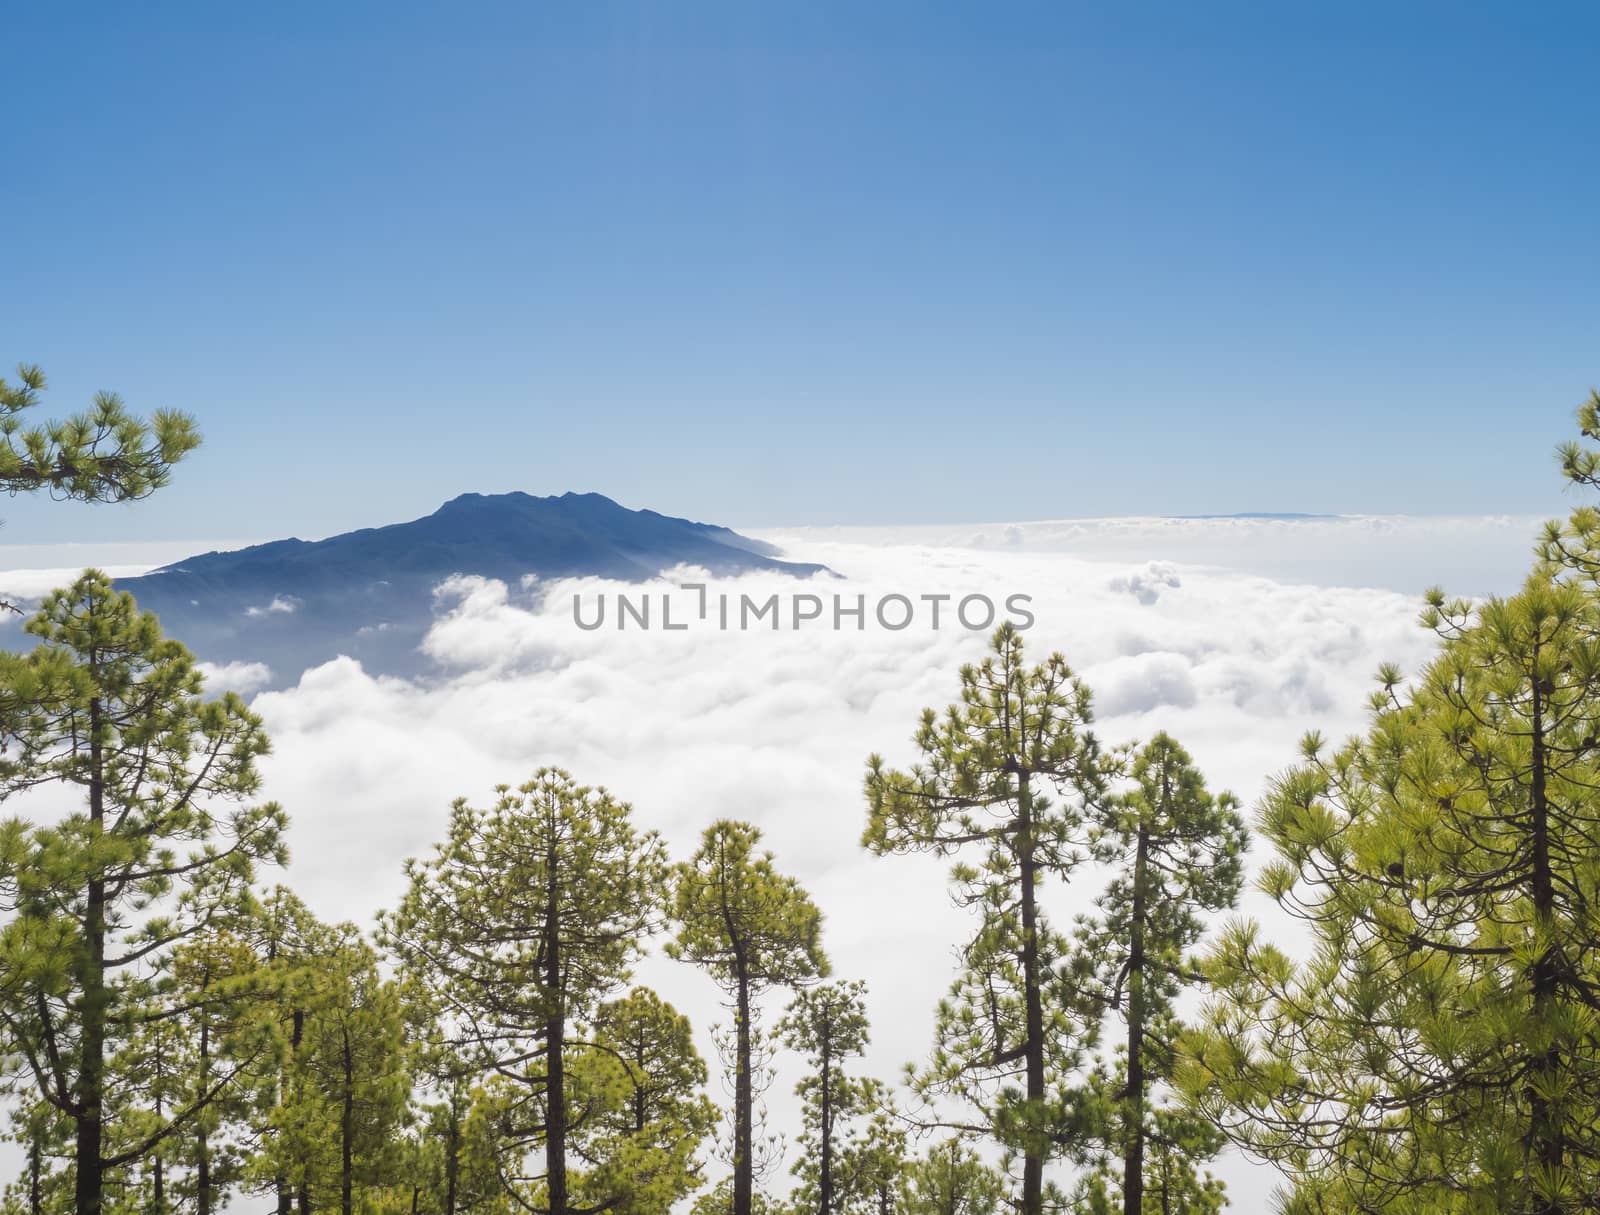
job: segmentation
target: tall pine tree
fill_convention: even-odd
[[[1004,1178],[964,1145],[960,1138],[949,1138],[933,1146],[920,1158],[909,1164],[903,1188],[903,1209],[906,1215],[1000,1215],[1008,1206]]]
[[[975,1109],[980,1128],[1022,1161],[1020,1215],[1042,1215],[1045,1201],[1045,1162],[1065,1150],[1074,1072],[1096,1036],[1097,1020],[1069,969],[1070,943],[1047,923],[1039,895],[1046,882],[1063,880],[1083,858],[1084,817],[1106,794],[1107,767],[1091,730],[1091,696],[1058,654],[1031,668],[1025,663],[1022,635],[1008,624],[995,632],[987,658],[960,670],[959,700],[942,714],[926,709],[913,739],[920,760],[907,771],[891,770],[877,754],[869,759],[865,785],[870,817],[862,842],[875,853],[924,852],[955,858],[952,874],[959,902],[977,913],[978,929],[962,951],[962,971],[938,1012],[934,1058],[915,1081],[924,1096],[950,1095]]]
[[[1228,793],[1212,796],[1188,753],[1167,734],[1159,734],[1133,756],[1130,788],[1098,806],[1091,834],[1092,854],[1110,878],[1083,936],[1081,972],[1095,972],[1101,979],[1103,1003],[1124,1023],[1120,1057],[1091,1075],[1085,1123],[1099,1149],[1090,1153],[1094,1166],[1082,1181],[1086,1207],[1096,1215],[1118,1209],[1125,1215],[1209,1215],[1223,1205],[1221,1185],[1198,1168],[1221,1148],[1221,1138],[1207,1123],[1177,1105],[1152,1103],[1153,1092],[1171,1082],[1182,1025],[1176,1005],[1181,995],[1204,981],[1191,954],[1207,927],[1207,914],[1233,907],[1240,891],[1247,834],[1237,801]]]
[[[1383,670],[1368,733],[1333,751],[1315,734],[1305,740],[1301,765],[1276,782],[1261,811],[1261,830],[1278,854],[1260,878],[1264,890],[1311,931],[1315,950],[1301,961],[1267,943],[1253,924],[1231,930],[1207,966],[1223,992],[1191,1048],[1190,1090],[1247,1148],[1280,1164],[1293,1180],[1295,1210],[1500,1212],[1517,1215],[1568,1215],[1600,1205],[1600,924],[1594,916],[1600,876],[1600,616],[1592,587],[1540,572],[1518,594],[1472,607],[1433,593],[1424,619],[1442,638],[1439,655],[1409,688],[1393,668]]]
[[[284,814],[274,805],[250,804],[259,784],[256,762],[269,746],[259,719],[232,693],[207,701],[193,658],[102,573],[89,570],[70,588],[51,594],[27,627],[41,644],[0,671],[1,799],[53,785],[81,799],[79,807],[49,826],[14,818],[0,825],[0,894],[12,915],[0,932],[0,1018],[16,1060],[10,1083],[58,1110],[73,1126],[76,1215],[102,1215],[107,1175],[143,1158],[161,1141],[187,1127],[234,1078],[226,1071],[141,1136],[111,1148],[106,1112],[126,1103],[107,1067],[128,1033],[171,1014],[159,976],[177,946],[250,909],[250,884],[260,862],[282,862]]]
[[[729,1199],[732,1215],[751,1215],[758,1209],[755,1194],[755,1054],[760,997],[769,989],[802,985],[828,974],[828,963],[820,943],[822,916],[796,880],[777,871],[772,854],[759,849],[760,831],[747,823],[721,820],[707,828],[696,856],[676,869],[674,911],[677,932],[667,951],[705,970],[729,998],[735,1017],[733,1059],[734,1080],[733,1175]]]
[[[434,989],[459,1034],[459,1044],[507,1083],[501,1108],[506,1155],[503,1172],[508,1189],[552,1215],[577,1215],[569,1179],[568,1061],[582,1042],[576,1030],[625,985],[664,902],[667,870],[664,851],[656,834],[634,828],[630,807],[603,790],[579,785],[561,769],[543,768],[517,789],[501,786],[494,806],[485,812],[459,800],[453,809],[448,836],[430,860],[408,864],[411,886],[399,908],[385,919],[383,939],[408,972]],[[530,1176],[522,1161],[535,1146],[542,1150],[543,1172]]]
[[[671,1208],[703,1183],[703,1172],[698,1150],[716,1122],[717,1109],[705,1094],[707,1066],[694,1047],[690,1021],[648,988],[636,987],[599,1008],[586,1043],[575,1050],[574,1074],[584,1107],[575,1119],[574,1150],[589,1166],[577,1189],[582,1208],[604,1207],[617,1215],[651,1215]]]
[[[804,1130],[801,1155],[793,1169],[802,1182],[795,1206],[809,1215],[834,1215],[844,1209],[852,1191],[849,1177],[840,1166],[849,1122],[883,1099],[878,1087],[848,1074],[845,1062],[864,1053],[868,1040],[868,1024],[864,1001],[865,985],[858,980],[826,983],[800,989],[776,1027],[782,1043],[806,1057],[806,1073],[795,1090],[803,1102]]]

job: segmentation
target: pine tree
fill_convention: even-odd
[[[851,1118],[871,1108],[868,1103],[880,1095],[874,1086],[861,1083],[845,1071],[845,1060],[862,1055],[868,1043],[868,1024],[864,1002],[865,985],[858,980],[827,983],[800,989],[776,1027],[782,1043],[806,1056],[807,1072],[795,1089],[803,1103],[805,1126],[801,1155],[793,1170],[801,1182],[797,1208],[818,1215],[832,1215],[844,1209],[851,1190],[841,1177],[837,1159],[844,1144],[844,1132]]]
[[[508,1156],[504,1173],[509,1190],[556,1215],[574,1215],[569,1178],[567,1065],[574,1046],[575,1027],[595,1016],[601,1004],[623,986],[662,906],[667,869],[660,839],[631,825],[631,808],[602,790],[577,785],[565,771],[546,767],[518,789],[500,786],[494,808],[482,812],[459,800],[453,809],[448,837],[430,860],[407,864],[412,885],[399,908],[385,919],[383,939],[408,972],[438,992],[460,1035],[460,1045],[509,1083],[499,1101]],[[519,1159],[536,1145],[543,1145],[544,1174],[527,1177]]]
[[[730,999],[734,1014],[733,1173],[729,1206],[733,1215],[752,1215],[755,1210],[755,1054],[758,1038],[756,1022],[761,995],[772,988],[799,986],[828,974],[828,963],[820,945],[821,915],[797,881],[776,871],[771,853],[758,850],[761,833],[748,823],[720,820],[707,828],[695,857],[676,868],[674,916],[678,931],[667,952],[704,969]]]
[[[997,1215],[1008,1207],[1004,1179],[954,1137],[932,1147],[923,1157],[909,1164],[903,1191],[903,1210],[906,1215]]]
[[[403,1132],[390,1144],[391,1173],[386,1187],[373,1199],[378,1209],[411,1215],[509,1215],[520,1209],[501,1183],[499,1108],[488,1098],[473,1060],[462,1056],[440,1031],[431,994],[409,979],[401,979],[401,994],[410,1036],[409,1069],[413,1082],[409,1120]]]
[[[137,1193],[148,1191],[150,1215],[180,1210],[209,1215],[221,1209],[242,1165],[229,1133],[247,1122],[254,1109],[249,1074],[271,1057],[272,1043],[260,1026],[260,1002],[264,992],[253,952],[239,930],[248,920],[207,932],[177,945],[163,974],[165,1014],[135,1028],[109,1068],[129,1106],[114,1112],[118,1143],[135,1142],[160,1129],[172,1112],[194,1106],[226,1074],[235,1078],[206,1101],[182,1128],[160,1139],[149,1153],[127,1171],[127,1182]]]
[[[296,1164],[308,1155],[300,1145],[293,1117],[285,1112],[294,1102],[300,1081],[298,1071],[305,1046],[305,1024],[320,990],[326,955],[335,937],[289,889],[278,885],[263,897],[258,915],[249,922],[251,948],[261,993],[253,1028],[271,1043],[263,1058],[243,1075],[254,1113],[240,1130],[238,1150],[247,1162],[244,1172],[248,1190],[268,1190],[273,1196],[277,1215],[289,1215],[297,1207],[308,1210],[312,1199],[305,1178],[308,1170]]]
[[[406,1209],[436,1215],[462,1215],[469,1212],[500,1212],[508,1210],[511,1200],[500,1183],[490,1118],[482,1110],[480,1060],[463,1052],[450,1036],[441,998],[413,975],[405,974],[401,978],[409,1042],[409,1068],[414,1082],[412,1123],[399,1148],[404,1161],[395,1179]]]
[[[841,1209],[852,1215],[895,1215],[901,1208],[903,1187],[907,1171],[907,1134],[902,1115],[896,1110],[892,1094],[886,1085],[877,1080],[865,1079],[857,1083],[861,1108],[871,1112],[868,1122],[841,1145],[837,1170],[845,1200]]]
[[[983,1131],[1022,1159],[1021,1215],[1041,1215],[1045,1202],[1044,1162],[1067,1148],[1064,1129],[1072,1119],[1072,1076],[1095,1037],[1097,1019],[1079,992],[1077,978],[1063,968],[1071,956],[1068,940],[1051,929],[1040,906],[1040,888],[1047,880],[1063,880],[1083,858],[1083,816],[1105,796],[1107,765],[1091,732],[1091,696],[1058,654],[1030,669],[1025,665],[1021,635],[1008,624],[994,634],[989,657],[960,671],[960,700],[941,714],[926,709],[914,739],[921,761],[907,772],[891,770],[877,754],[869,758],[866,782],[869,818],[863,841],[873,853],[924,852],[958,858],[951,872],[960,904],[977,911],[979,928],[963,950],[961,974],[938,1011],[935,1055],[914,1086],[925,1097],[947,1094],[975,1107]]]
[[[16,1144],[21,1161],[19,1172],[0,1195],[0,1212],[4,1215],[55,1215],[72,1210],[71,1123],[48,1103],[25,1099],[11,1111],[12,1128],[6,1138]]]
[[[410,1091],[404,1044],[404,1027],[396,985],[379,977],[376,956],[351,925],[343,925],[324,957],[313,998],[309,1003],[296,1064],[302,1113],[308,1123],[322,1122],[326,1155],[313,1161],[312,1191],[318,1208],[335,1208],[343,1215],[355,1215],[358,1194],[377,1189],[392,1171],[392,1152]]]
[[[260,1124],[246,1140],[250,1144],[249,1181],[274,1193],[280,1210],[337,1210],[346,1215],[379,1201],[398,1166],[403,1120],[410,1115],[411,1078],[400,983],[381,977],[376,953],[351,924],[327,925],[316,921],[290,893],[274,891],[257,949],[267,946],[258,979],[259,1007],[249,1030],[255,1038],[272,1037],[278,1048],[254,1077]]]
[[[1231,930],[1207,966],[1224,991],[1190,1049],[1189,1089],[1250,1150],[1280,1163],[1295,1181],[1296,1211],[1484,1212],[1565,1215],[1600,1205],[1600,929],[1593,912],[1600,889],[1600,747],[1600,611],[1592,588],[1543,570],[1516,595],[1471,607],[1433,592],[1424,621],[1441,635],[1441,652],[1409,689],[1392,667],[1382,671],[1369,733],[1331,753],[1318,735],[1305,739],[1302,764],[1275,784],[1261,812],[1261,830],[1279,854],[1260,879],[1264,890],[1312,930],[1316,951],[1298,964],[1246,924]]]
[[[1085,1209],[1096,1214],[1120,1208],[1122,1215],[1209,1215],[1223,1204],[1221,1185],[1194,1167],[1220,1150],[1221,1138],[1205,1123],[1182,1110],[1152,1106],[1152,1089],[1171,1081],[1181,1028],[1176,1001],[1203,978],[1190,954],[1207,928],[1206,914],[1233,907],[1239,894],[1247,835],[1236,799],[1226,793],[1212,797],[1187,752],[1166,734],[1159,734],[1133,756],[1130,790],[1100,804],[1091,831],[1092,856],[1111,874],[1096,915],[1083,932],[1081,970],[1103,975],[1102,1002],[1124,1021],[1121,1058],[1091,1076],[1087,1119],[1102,1147],[1083,1186]],[[1111,1155],[1120,1155],[1120,1203],[1110,1197],[1116,1187]]]
[[[574,1119],[574,1146],[581,1158],[592,1165],[574,1189],[582,1209],[604,1207],[615,1215],[649,1215],[668,1210],[700,1186],[702,1179],[698,1150],[715,1122],[717,1110],[704,1092],[708,1068],[693,1046],[691,1022],[648,988],[638,987],[599,1008],[588,1043],[574,1053],[575,1105],[584,1107]]]
[[[25,364],[17,366],[15,384],[0,376],[0,492],[11,494],[44,490],[68,500],[111,502],[143,498],[169,481],[172,466],[197,447],[200,440],[192,418],[182,413],[159,409],[147,421],[130,414],[119,396],[104,391],[96,394],[89,410],[64,420],[23,428],[24,413],[37,405],[47,383],[40,367]]]
[[[0,825],[0,895],[13,916],[0,932],[0,1019],[20,1066],[10,1080],[58,1110],[74,1124],[75,1209],[79,1215],[101,1215],[107,1175],[134,1162],[189,1123],[234,1079],[228,1071],[145,1135],[110,1152],[106,1111],[125,1103],[106,1067],[130,1031],[170,1013],[158,977],[178,945],[233,917],[248,914],[252,879],[259,862],[282,862],[284,814],[274,805],[248,805],[260,785],[255,762],[269,744],[258,720],[235,694],[206,701],[191,655],[97,571],[86,572],[71,588],[51,594],[27,627],[41,645],[0,670],[0,723],[6,748],[0,763],[0,798],[52,784],[81,795],[85,806],[48,827],[13,818]]]
[[[700,1195],[690,1209],[692,1215],[726,1215],[733,1208],[735,1180],[731,1175],[723,1178],[716,1186]],[[759,1192],[753,1192],[750,1209],[753,1215],[793,1215],[782,1200],[770,1198]]]
[[[1539,550],[1542,560],[1550,571],[1569,570],[1580,575],[1591,584],[1600,584],[1600,509],[1585,504],[1574,510],[1565,522],[1552,521],[1547,524]],[[1562,474],[1571,485],[1587,489],[1600,489],[1600,449],[1585,446],[1582,440],[1600,444],[1600,391],[1591,390],[1589,398],[1576,412],[1580,439],[1562,444],[1558,450]]]

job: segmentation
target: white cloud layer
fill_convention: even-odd
[[[918,544],[1005,552],[1060,552],[1084,558],[1133,563],[1179,561],[1185,565],[1248,572],[1296,583],[1379,587],[1417,594],[1433,583],[1444,584],[1452,593],[1475,595],[1507,591],[1519,580],[1544,517],[1524,515],[1489,516],[1329,516],[1113,517],[993,524],[812,528],[763,535],[780,544],[825,540],[871,544]],[[1552,513],[1563,515],[1570,505],[1556,504]]]
[[[968,929],[947,898],[942,865],[917,859],[870,859],[860,850],[862,765],[869,750],[904,763],[919,709],[951,700],[960,664],[981,654],[985,635],[954,629],[811,628],[725,632],[698,622],[683,632],[606,628],[586,633],[573,624],[572,598],[642,591],[585,579],[545,586],[542,601],[483,579],[462,579],[441,591],[442,616],[425,644],[447,673],[429,687],[373,678],[347,660],[310,671],[296,688],[257,698],[277,745],[268,765],[269,787],[294,813],[294,882],[324,914],[362,918],[400,893],[400,862],[440,838],[452,796],[486,797],[493,782],[522,780],[537,764],[556,763],[633,801],[641,821],[662,831],[678,856],[689,854],[703,825],[722,815],[760,824],[782,867],[800,876],[827,913],[827,946],[840,974],[869,980],[875,1039],[868,1066],[887,1077],[927,1051],[933,1007],[951,978],[952,949]],[[789,555],[825,563],[848,580],[816,579],[803,590],[891,595],[1028,593],[1038,622],[1027,637],[1037,656],[1059,648],[1096,691],[1102,737],[1117,743],[1169,729],[1190,747],[1215,783],[1253,800],[1271,774],[1293,761],[1296,739],[1313,726],[1337,734],[1358,728],[1377,662],[1391,658],[1414,670],[1430,650],[1412,597],[1385,590],[1296,586],[1253,575],[1165,563],[1110,563],[1045,552],[843,542],[807,537]],[[714,992],[699,976],[656,958],[644,974],[703,1023],[716,1014]],[[1237,1161],[1230,1168],[1240,1209],[1259,1209],[1272,1177]],[[734,597],[796,592],[792,581],[755,575],[711,587]],[[665,581],[644,590],[674,596],[675,620],[693,620],[692,598]],[[787,1121],[791,1066],[773,1094],[775,1126]],[[1085,898],[1069,889],[1053,896],[1064,920]]]
[[[0,599],[11,601],[35,601],[54,589],[70,584],[82,571],[81,567],[68,566],[54,567],[39,567],[11,569],[0,572]],[[143,563],[118,565],[110,564],[97,566],[114,578],[135,576],[148,571],[149,566]]]
[[[760,825],[782,868],[800,877],[826,913],[826,945],[838,974],[870,982],[874,1040],[867,1067],[888,1078],[927,1051],[933,1007],[951,979],[952,951],[969,927],[948,900],[942,864],[922,859],[872,859],[861,852],[863,762],[871,750],[904,764],[919,710],[951,700],[960,664],[981,655],[986,636],[954,628],[845,628],[720,630],[696,618],[682,572],[643,589],[582,579],[519,588],[467,577],[440,589],[438,622],[425,643],[442,673],[427,684],[372,677],[346,658],[307,672],[295,687],[256,696],[275,745],[265,764],[267,792],[291,812],[294,861],[286,879],[322,914],[366,923],[401,892],[401,863],[441,839],[452,797],[486,800],[494,783],[520,781],[541,764],[557,764],[634,802],[640,822],[661,831],[677,856],[687,857],[706,823],[725,815]],[[845,577],[797,581],[763,575],[712,584],[709,594],[893,595],[1028,594],[1037,623],[1026,635],[1036,657],[1058,648],[1095,690],[1101,737],[1114,744],[1169,730],[1192,750],[1213,783],[1253,801],[1273,774],[1294,760],[1296,739],[1311,727],[1337,736],[1360,727],[1375,666],[1387,659],[1415,671],[1430,651],[1413,596],[1383,587],[1433,581],[1442,566],[1467,574],[1460,589],[1513,587],[1524,569],[1534,520],[1359,521],[1338,524],[1255,521],[1095,521],[972,529],[812,530],[771,535],[792,559],[821,562]],[[572,597],[673,595],[673,619],[694,621],[682,631],[576,627]],[[699,975],[654,956],[641,973],[705,1026],[717,1014],[714,990]],[[1227,1166],[1237,1210],[1263,1210],[1273,1176],[1236,1160]],[[791,1123],[794,1068],[786,1065],[772,1094],[775,1127]],[[212,672],[218,682],[245,691],[267,674],[238,664]],[[1053,892],[1061,919],[1085,902],[1083,892]],[[1321,584],[1263,576],[1292,569],[1322,572]]]

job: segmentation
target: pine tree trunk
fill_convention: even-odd
[[[341,1215],[353,1215],[353,1151],[354,1129],[354,1069],[353,1054],[348,1027],[342,1027],[343,1094],[341,1114]]]
[[[1533,839],[1532,898],[1536,928],[1543,933],[1552,930],[1555,914],[1555,889],[1551,866],[1549,810],[1546,781],[1548,756],[1543,723],[1543,705],[1538,679],[1535,674],[1532,703],[1531,742],[1531,802]],[[1564,1136],[1560,1116],[1540,1093],[1540,1079],[1555,1083],[1562,1067],[1559,1048],[1554,1047],[1532,1062],[1535,1082],[1530,1085],[1530,1152],[1552,1179],[1564,1170]],[[1558,946],[1547,946],[1534,963],[1532,978],[1533,1015],[1536,1022],[1546,1024],[1560,990]],[[1552,1197],[1537,1208],[1538,1215],[1564,1215],[1566,1207],[1558,1197]]]
[[[633,1088],[633,1130],[635,1135],[642,1135],[646,1128],[648,1111],[646,1094],[642,1083],[634,1083]],[[641,1039],[633,1059],[637,1076],[646,1078],[649,1074],[647,1067],[647,1052]]]
[[[459,1162],[460,1123],[458,1081],[453,1080],[450,1102],[450,1111],[446,1146],[445,1175],[446,1186],[444,1215],[456,1215]]]
[[[36,1129],[31,1136],[29,1148],[29,1207],[30,1215],[42,1215],[43,1209],[42,1174],[42,1146],[40,1142],[40,1133]]]
[[[152,1158],[152,1190],[150,1210],[152,1215],[165,1215],[166,1207],[164,1160],[159,1145]],[[155,1082],[158,1087],[165,1078],[164,1057],[158,1051],[155,1063]],[[165,1113],[164,1102],[159,1093],[159,1086],[154,1105],[154,1113],[158,1125]]]
[[[1143,1215],[1145,1130],[1144,1117],[1145,1076],[1144,1071],[1144,990],[1146,897],[1149,839],[1148,826],[1141,824],[1138,833],[1134,868],[1129,960],[1126,1075],[1127,1091],[1125,1101],[1127,1124],[1124,1162],[1123,1215]]]
[[[825,1026],[821,1040],[821,1078],[819,1190],[819,1215],[831,1215],[834,1207],[832,1169],[832,1132],[833,1128],[831,1080],[832,1060],[830,1032]]]
[[[1022,822],[1016,841],[1021,882],[1022,954],[1025,1007],[1025,1068],[1026,1098],[1034,1112],[1042,1109],[1045,1095],[1044,1054],[1045,1045],[1037,927],[1036,866],[1034,848],[1031,797],[1028,774],[1024,771],[1019,778],[1019,814]],[[1030,1141],[1024,1153],[1023,1188],[1020,1215],[1043,1215],[1043,1155],[1037,1143]]]
[[[549,1215],[569,1215],[566,1168],[567,1117],[564,1069],[564,1001],[561,994],[561,959],[555,846],[553,832],[547,862],[548,884],[544,948],[546,997],[550,1002],[550,1011],[545,1026],[546,1080],[546,1178]]]
[[[88,955],[80,976],[82,993],[82,1019],[76,1117],[75,1165],[75,1215],[101,1215],[103,1203],[103,1081],[107,1002],[105,983],[106,888],[103,877],[93,870],[87,885],[84,929]],[[104,768],[101,701],[96,697],[90,700],[90,770],[89,793],[91,830],[97,834],[104,826]]]
[[[277,1200],[277,1215],[292,1215],[296,1195],[287,1178],[280,1177],[276,1180]],[[304,1024],[304,1011],[297,1009],[292,1012],[290,1047],[290,1061],[291,1067],[303,1040]],[[279,1105],[287,1100],[288,1093],[280,1072],[279,1087]]]
[[[302,1160],[301,1176],[295,1187],[295,1205],[299,1215],[311,1215],[313,1207],[309,1186],[309,1161]],[[305,1010],[297,1009],[293,1012],[291,1042],[291,1063],[296,1060],[303,1040],[305,1021]]]
[[[212,1185],[208,1134],[203,1119],[197,1124],[196,1139],[196,1215],[212,1215]],[[205,1093],[210,1083],[209,1024],[202,1022],[200,1034],[200,1091]]]
[[[751,1072],[752,1041],[750,1020],[751,1006],[749,983],[742,964],[738,967],[735,1099],[735,1142],[733,1215],[751,1215],[753,1200],[753,1082]]]
[[[210,1167],[211,1163],[207,1130],[203,1128],[196,1133],[196,1215],[212,1215],[213,1207],[213,1184]]]

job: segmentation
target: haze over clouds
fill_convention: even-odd
[[[960,664],[982,655],[986,633],[929,626],[925,612],[900,632],[876,624],[870,607],[884,595],[1029,595],[1037,624],[1025,635],[1036,658],[1058,648],[1095,691],[1100,737],[1114,744],[1169,730],[1193,752],[1212,782],[1253,802],[1308,728],[1339,736],[1360,727],[1375,666],[1389,659],[1414,672],[1430,652],[1431,637],[1416,626],[1417,596],[1389,588],[1436,581],[1440,565],[1455,567],[1458,589],[1510,589],[1525,571],[1536,520],[1089,521],[952,529],[810,529],[767,534],[793,559],[820,562],[843,577],[800,580],[757,574],[711,584],[709,594],[866,596],[866,627],[833,630],[829,616],[791,629],[787,597],[781,627],[723,631],[695,617],[692,569],[643,586],[578,579],[525,588],[461,577],[438,591],[438,619],[425,644],[440,673],[424,683],[372,677],[347,658],[307,671],[296,686],[255,696],[275,746],[264,766],[267,792],[292,814],[290,882],[321,915],[369,923],[402,889],[401,863],[441,838],[452,798],[487,801],[496,782],[520,783],[540,764],[557,764],[632,801],[642,824],[661,830],[677,857],[687,856],[705,824],[722,815],[755,821],[784,869],[800,877],[826,914],[825,943],[839,975],[868,979],[874,1034],[868,1067],[889,1078],[928,1049],[932,1010],[952,975],[952,949],[969,927],[947,897],[943,865],[920,858],[871,859],[861,851],[863,762],[871,750],[904,764],[920,709],[949,703]],[[692,1014],[703,1031],[718,1014],[713,988],[695,972],[653,957],[641,975]],[[590,618],[600,595],[653,596],[652,630],[576,627],[574,594]],[[1272,1175],[1235,1161],[1226,1164],[1239,1210],[1259,1209]],[[264,671],[234,663],[208,675],[245,693],[265,682]],[[787,1123],[794,1071],[783,1069],[771,1095],[775,1128]],[[1261,570],[1320,569],[1328,586],[1269,578]],[[659,629],[659,595],[671,595],[683,632]],[[1060,919],[1084,905],[1084,895],[1055,891]],[[1425,545],[1432,560],[1406,564]]]
[[[775,542],[800,544],[827,539],[874,544],[915,543],[986,550],[1063,553],[1115,561],[1174,560],[1319,585],[1375,586],[1417,594],[1431,584],[1443,584],[1453,593],[1477,595],[1510,591],[1521,578],[1544,517],[1535,515],[1453,516],[1360,515],[1306,516],[1262,514],[1194,517],[1140,516],[1070,519],[978,525],[808,528],[766,535]],[[1566,506],[1558,503],[1551,513],[1564,514]]]

